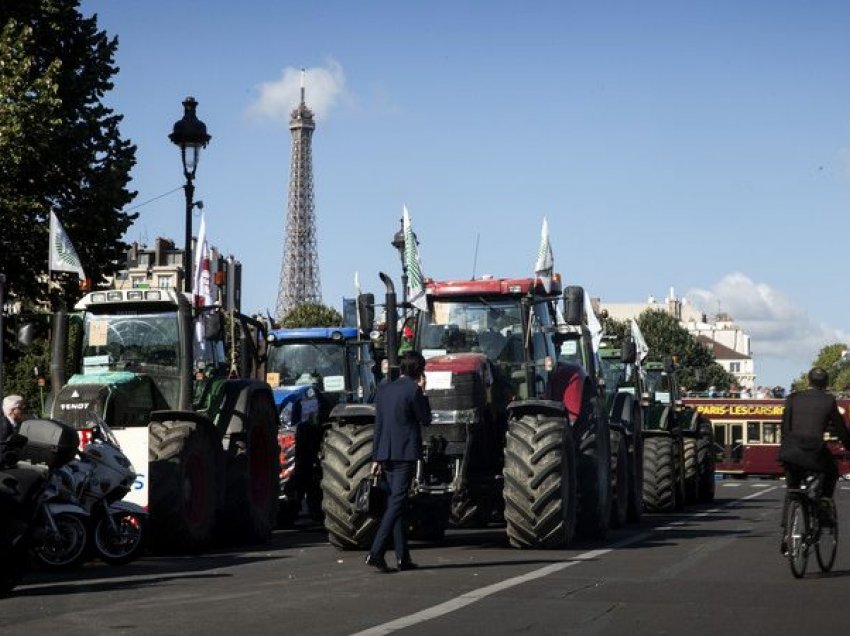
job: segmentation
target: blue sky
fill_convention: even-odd
[[[556,267],[567,284],[581,284],[605,302],[637,302],[666,295],[671,286],[710,313],[726,311],[751,335],[759,384],[788,385],[826,343],[850,341],[850,301],[845,284],[846,246],[850,231],[850,5],[844,2],[734,1],[698,2],[411,2],[147,1],[83,0],[81,12],[98,14],[99,26],[119,38],[116,85],[105,101],[125,116],[121,132],[139,146],[133,178],[137,205],[183,185],[178,153],[167,137],[187,94],[199,100],[198,113],[213,137],[197,169],[196,198],[204,201],[209,240],[243,262],[243,311],[274,311],[282,256],[291,138],[286,122],[297,98],[298,68],[307,68],[307,103],[318,115],[312,152],[323,302],[337,307],[352,291],[355,270],[366,290],[381,292],[378,270],[400,278],[400,261],[390,243],[406,204],[418,237],[424,273],[435,278],[467,278],[472,274],[531,275],[544,215],[548,218]],[[159,235],[183,239],[183,194],[179,191],[144,206],[125,239],[151,243]]]

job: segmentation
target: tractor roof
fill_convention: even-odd
[[[358,337],[358,330],[353,327],[310,327],[306,328],[290,328],[274,329],[269,332],[268,339],[271,342],[286,341],[337,341],[355,339]]]
[[[170,289],[133,289],[97,291],[86,294],[75,305],[76,310],[89,310],[109,307],[114,310],[129,304],[136,306],[144,304],[157,305],[162,308],[175,307],[190,304],[183,293]]]
[[[462,296],[497,296],[501,295],[514,296],[525,295],[531,292],[538,296],[558,296],[561,292],[561,283],[559,275],[554,275],[550,292],[546,293],[541,280],[537,278],[483,278],[472,280],[444,281],[426,281],[426,290],[429,295],[436,298]]]

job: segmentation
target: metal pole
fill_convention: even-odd
[[[5,333],[4,328],[5,300],[5,288],[6,278],[5,274],[0,273],[0,399],[5,397],[3,381],[4,359],[4,347]]]
[[[191,216],[193,205],[194,188],[191,177],[187,174],[187,181],[184,187],[185,195],[185,236],[183,261],[184,277],[184,291],[188,293],[192,292],[191,248],[192,232],[192,225]]]

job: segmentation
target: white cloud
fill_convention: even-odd
[[[689,290],[685,295],[692,304],[709,314],[720,312],[728,314],[750,336],[754,359],[775,358],[793,362],[802,369],[807,368],[823,346],[837,342],[850,342],[850,334],[841,330],[816,321],[781,292],[764,283],[756,283],[742,273],[731,273],[724,277],[709,290],[697,289]]]
[[[288,124],[292,110],[300,103],[301,87],[301,68],[285,67],[278,80],[262,83],[256,86],[256,98],[246,111],[252,119]],[[316,119],[325,119],[337,104],[346,97],[346,79],[342,66],[331,58],[325,67],[306,68],[305,77],[305,102],[315,115]]]

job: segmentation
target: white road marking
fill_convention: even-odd
[[[727,488],[736,488],[741,486],[741,484],[739,483],[722,483],[721,486]]]
[[[551,564],[528,573],[465,593],[457,597],[423,610],[356,633],[351,636],[381,636],[451,613],[501,591],[544,577],[589,560],[603,556],[614,550],[643,541],[651,536],[653,532],[673,529],[673,524],[666,526],[661,526],[623,540],[603,549],[594,550],[580,554],[567,561]],[[734,507],[737,502],[761,496],[780,486],[770,486],[728,504],[696,515],[703,516],[719,512],[724,508]]]

